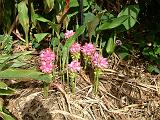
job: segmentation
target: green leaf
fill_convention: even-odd
[[[54,0],[43,0],[44,4],[45,13],[46,11],[47,13],[51,11],[54,7]]]
[[[96,16],[92,13],[90,12],[86,13],[84,13],[84,19],[85,17],[84,22],[85,23],[87,23],[93,21]]]
[[[90,22],[87,23],[88,33],[89,38],[91,41],[92,35],[93,35],[96,28],[100,21],[100,20],[99,16],[93,16],[95,17],[91,16],[93,17],[89,19],[91,20],[87,20]]]
[[[0,96],[2,96],[11,95],[15,93],[15,90],[11,88],[8,87],[6,91],[6,89],[0,89]]]
[[[12,48],[13,40],[12,36],[11,36],[7,34],[3,35],[0,35],[0,41],[1,47],[0,45],[0,50],[2,50],[4,51],[2,52],[7,54],[11,52]]]
[[[0,81],[0,95],[10,95],[16,92],[15,91],[15,90],[7,86],[4,82]]]
[[[4,82],[0,81],[0,89],[4,89],[7,90],[8,88],[8,87]]]
[[[156,73],[160,73],[160,69],[158,69],[158,67],[154,65],[149,65],[147,68],[148,71],[152,73],[155,72]]]
[[[78,7],[79,5],[78,0],[70,0],[70,7]],[[91,0],[83,0],[83,6],[88,6],[90,4]]]
[[[13,63],[13,64],[16,65],[16,63],[14,64],[14,62],[16,62],[16,60],[15,59],[19,57],[24,56],[32,53],[32,51],[25,51],[25,52],[16,53],[12,55],[6,55],[4,54],[4,55],[0,55],[0,72],[5,66],[7,66],[8,64]],[[19,63],[20,66],[20,63]],[[14,61],[15,60],[15,61]],[[21,62],[22,63],[22,62]],[[23,63],[24,64],[24,63]],[[18,64],[17,65],[18,65]],[[13,67],[13,66],[12,67]]]
[[[16,69],[7,69],[3,71],[0,71],[0,78],[7,79],[16,79],[22,81],[23,79],[27,80],[25,79],[30,79],[28,80],[32,79],[42,81],[48,82],[52,81],[52,76],[48,74],[45,74],[41,72],[39,72],[35,70],[30,70]]]
[[[125,25],[126,30],[128,30],[134,26],[137,21],[137,17],[140,10],[139,5],[129,5],[129,6],[125,8],[119,13],[118,17],[121,17],[125,15],[129,16],[128,19],[126,19],[123,23],[124,27]]]
[[[34,14],[33,18],[39,21],[44,22],[51,22],[51,21],[37,14]]]
[[[102,23],[104,24],[100,25],[97,31],[105,30],[108,29],[112,29],[117,27],[121,25],[122,25],[123,22],[128,19],[129,16],[128,15],[125,15],[118,17],[113,20],[112,22],[107,22],[109,21]]]
[[[10,59],[10,55],[0,55],[0,64],[2,64]]]
[[[25,37],[27,48],[28,46],[28,38],[29,24],[28,9],[25,1],[23,1],[19,3],[18,6],[18,13],[19,21],[22,26],[25,33]]]
[[[0,112],[4,111],[3,110],[4,101],[0,96]]]
[[[37,42],[39,43],[41,41],[50,33],[37,33],[39,34],[34,34],[35,37]]]
[[[0,112],[0,117],[4,118],[2,119],[5,120],[15,120],[13,117],[3,112]]]
[[[120,52],[122,53],[119,53],[120,58],[123,59],[124,59],[129,56],[129,53],[125,52]]]
[[[106,51],[108,54],[112,54],[114,52],[115,46],[115,41],[114,43],[116,36],[113,34],[112,34],[109,39],[107,44]]]
[[[20,61],[16,59],[14,61],[13,59],[13,64],[9,67],[16,68],[21,67],[26,65],[28,63],[21,61]]]

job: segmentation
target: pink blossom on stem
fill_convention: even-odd
[[[49,48],[42,50],[40,53],[40,57],[41,61],[54,61],[55,59],[55,53],[53,52],[52,51],[50,48]]]
[[[71,45],[70,49],[70,53],[73,54],[80,53],[81,47],[81,45],[79,43],[75,42],[75,43]]]
[[[108,67],[108,63],[107,58],[104,58],[96,52],[95,52],[93,56],[91,58],[92,63],[94,67],[98,68],[103,69]]]
[[[53,64],[52,63],[43,61],[41,64],[40,69],[43,71],[41,72],[47,73],[51,73],[53,69]]]
[[[64,32],[65,39],[67,39],[74,35],[76,33],[72,31],[74,30],[67,30],[65,34]]]
[[[47,73],[51,73],[53,69],[53,64],[52,63],[55,59],[55,54],[56,53],[52,52],[52,50],[48,48],[46,49],[45,49],[40,52],[40,57],[41,63],[40,70],[41,68],[42,72]]]
[[[73,61],[69,64],[68,65],[70,71],[73,72],[79,72],[81,68],[80,66],[80,62],[79,62],[76,60]]]
[[[85,43],[85,45],[81,47],[83,48],[81,50],[84,55],[91,56],[96,50],[95,46],[91,43]]]

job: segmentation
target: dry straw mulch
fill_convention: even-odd
[[[138,64],[133,64],[133,62],[128,63],[120,61],[116,65],[111,64],[110,69],[106,69],[104,73],[105,73],[100,79],[99,93],[96,97],[92,92],[92,86],[91,81],[93,80],[83,73],[77,78],[77,86],[75,94],[70,93],[67,87],[63,86],[58,83],[53,84],[49,91],[49,97],[46,99],[44,99],[42,91],[37,82],[25,82],[21,83],[22,87],[18,86],[17,95],[8,98],[9,102],[7,108],[18,120],[160,120],[160,76],[156,75],[151,75],[145,72],[145,67],[142,63]]]

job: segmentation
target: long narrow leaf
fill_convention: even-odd
[[[1,71],[0,74],[0,78],[7,79],[16,79],[20,81],[28,79],[32,79],[41,81],[50,82],[52,80],[52,76],[48,74],[45,74],[41,72],[39,72],[35,70],[29,70],[15,69],[6,69],[8,70]]]

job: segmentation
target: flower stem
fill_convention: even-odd
[[[97,95],[99,84],[99,72],[97,71],[95,71],[94,81],[93,90],[95,95]]]
[[[43,83],[44,87],[43,85],[44,96],[45,100],[48,96],[49,84],[50,83],[45,82]]]

